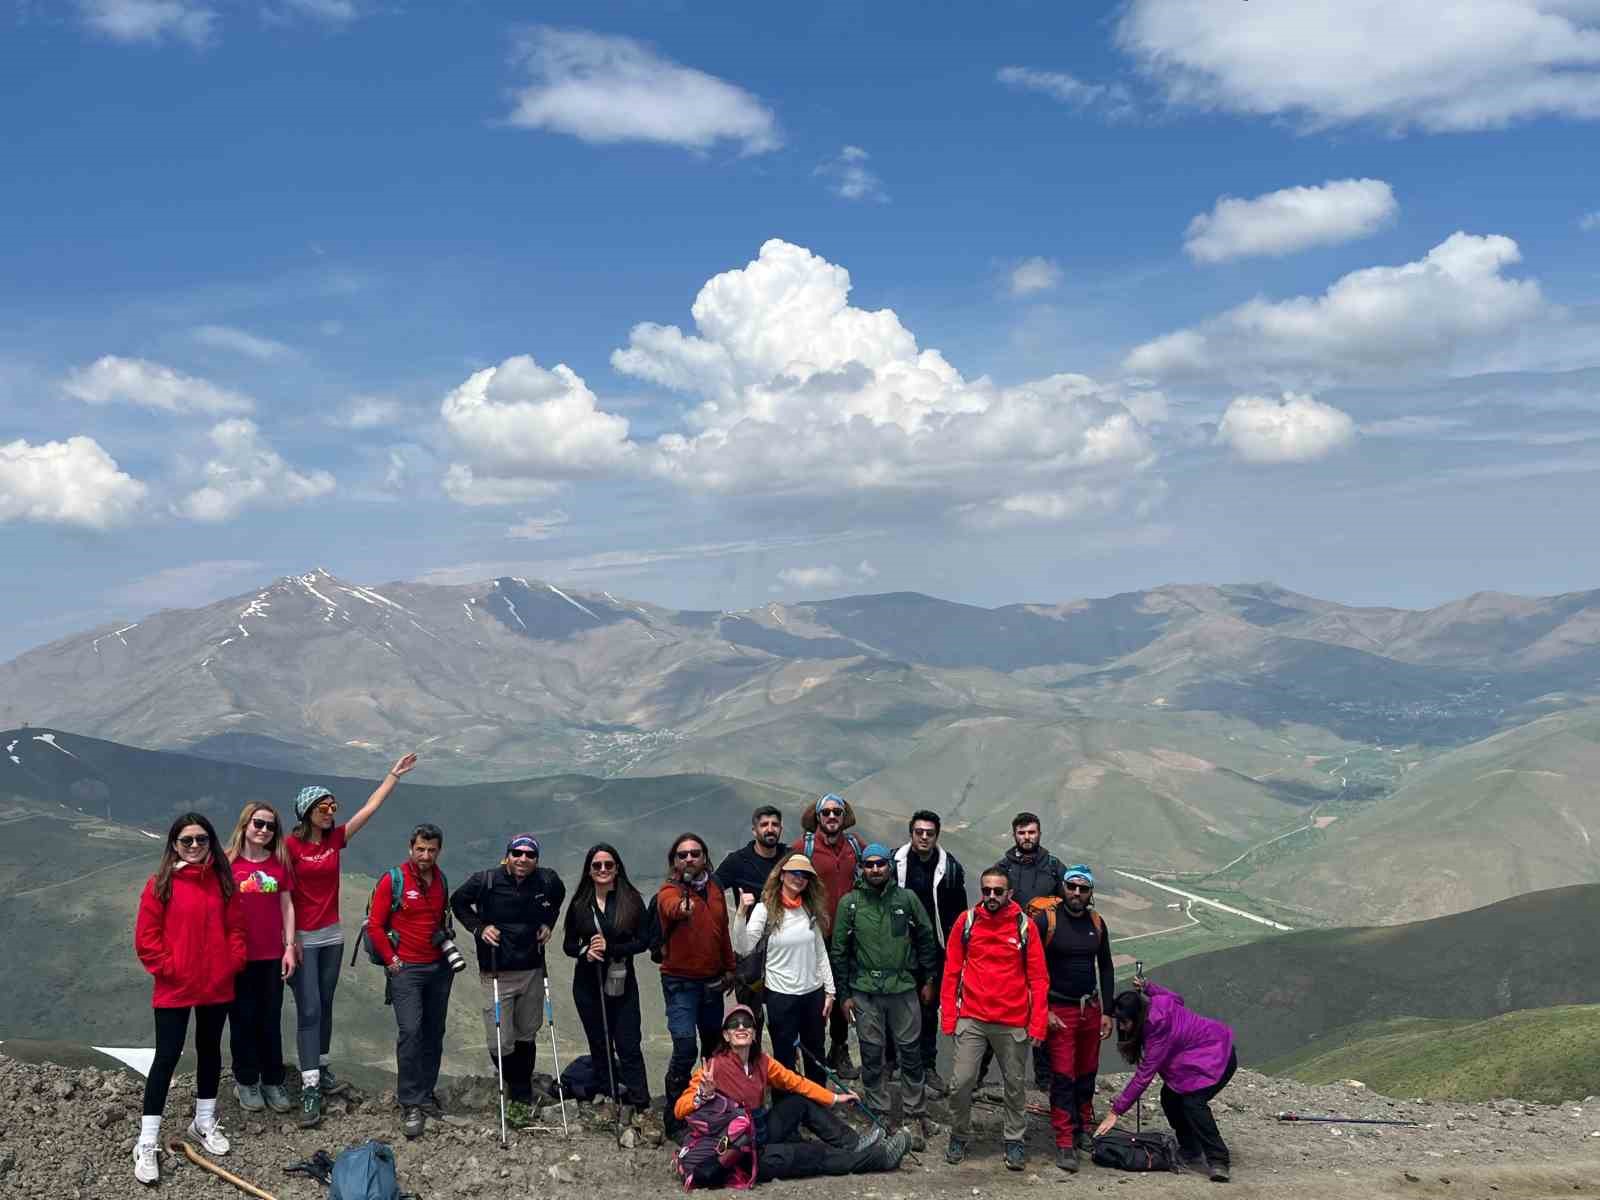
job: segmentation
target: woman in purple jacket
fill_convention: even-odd
[[[1233,1031],[1225,1024],[1188,1011],[1181,996],[1142,978],[1134,990],[1120,993],[1113,1004],[1120,1052],[1127,1062],[1137,1064],[1137,1070],[1095,1132],[1104,1136],[1137,1101],[1157,1074],[1162,1077],[1161,1106],[1176,1137],[1184,1163],[1195,1165],[1205,1161],[1211,1181],[1228,1182],[1230,1157],[1208,1103],[1229,1083],[1237,1068]]]

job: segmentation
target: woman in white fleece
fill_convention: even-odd
[[[766,1014],[774,1059],[788,1069],[798,1071],[820,1085],[825,1079],[825,1037],[828,1018],[835,1001],[835,986],[826,942],[829,905],[826,890],[807,856],[797,853],[788,855],[768,877],[760,902],[747,897],[734,924],[734,944],[740,954],[749,954],[766,938],[764,989]],[[797,1066],[802,1048],[805,1062]]]

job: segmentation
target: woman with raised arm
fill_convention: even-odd
[[[191,812],[179,816],[170,826],[157,872],[148,880],[140,899],[135,931],[135,951],[154,981],[152,1000],[155,1030],[155,1052],[145,1085],[140,1132],[133,1151],[135,1179],[149,1186],[159,1181],[159,1133],[170,1084],[185,1043],[191,1011],[194,1015],[197,1071],[195,1116],[185,1132],[211,1155],[226,1155],[231,1147],[216,1118],[216,1100],[220,1083],[222,1032],[234,994],[235,978],[246,962],[245,927],[233,875],[222,858],[214,829],[205,815]]]
[[[573,973],[572,995],[587,1037],[591,1059],[601,1080],[611,1087],[613,1065],[617,1094],[614,1099],[627,1110],[649,1107],[649,1089],[643,1055],[640,996],[633,958],[647,947],[643,935],[644,901],[629,879],[624,863],[614,846],[600,842],[587,851],[582,874],[566,912],[563,945],[566,955],[578,960]]]
[[[802,1073],[818,1085],[826,1080],[825,1041],[828,1020],[837,996],[827,943],[827,923],[833,906],[809,858],[796,852],[784,856],[780,866],[769,874],[759,902],[746,894],[733,928],[735,948],[742,956],[755,952],[765,937],[764,991],[767,1020],[774,1058],[788,1069]]]
[[[281,1025],[285,981],[292,976],[298,963],[291,889],[293,879],[279,815],[269,803],[254,801],[245,804],[225,851],[239,895],[246,935],[247,961],[237,977],[229,1022],[235,1097],[244,1110],[257,1113],[268,1107],[281,1114],[293,1107],[286,1090]]]
[[[378,810],[400,779],[416,765],[416,754],[407,754],[398,760],[361,808],[342,825],[335,820],[339,805],[331,790],[318,784],[302,788],[295,801],[296,826],[285,842],[294,878],[292,894],[296,941],[301,963],[291,980],[296,1006],[297,1052],[302,1084],[300,1125],[308,1129],[321,1123],[324,1097],[349,1089],[346,1082],[336,1077],[329,1066],[332,1026],[332,1006],[344,948],[338,901],[342,850]]]
[[[857,1102],[854,1092],[832,1092],[791,1071],[755,1047],[754,1013],[742,1004],[727,1014],[722,1026],[722,1047],[707,1058],[675,1103],[674,1114],[689,1127],[678,1162],[687,1189],[826,1175],[838,1175],[895,1170],[909,1148],[910,1135],[903,1131],[884,1139],[879,1127],[859,1137],[831,1111],[834,1105]],[[750,1124],[748,1144],[725,1147],[729,1117],[736,1113]],[[810,1129],[821,1141],[802,1140],[801,1128]]]

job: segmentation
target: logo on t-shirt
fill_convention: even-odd
[[[263,870],[255,870],[248,875],[240,882],[239,889],[241,893],[250,894],[276,894],[279,890],[279,882],[274,876]]]

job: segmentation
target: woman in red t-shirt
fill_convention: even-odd
[[[416,766],[415,753],[400,758],[363,805],[344,825],[335,824],[338,802],[330,790],[318,784],[302,788],[295,801],[296,826],[285,842],[293,877],[292,896],[295,939],[301,961],[290,981],[297,1008],[297,1053],[302,1079],[300,1126],[308,1129],[321,1123],[324,1096],[348,1090],[348,1083],[336,1077],[328,1065],[331,1045],[333,995],[337,985],[344,944],[338,909],[341,851],[377,811],[401,777]]]
[[[234,993],[234,978],[245,962],[246,949],[243,917],[231,870],[221,858],[214,829],[205,815],[191,812],[180,815],[170,826],[158,871],[148,880],[140,899],[135,931],[135,951],[154,981],[152,1000],[156,1046],[145,1086],[140,1134],[133,1151],[135,1179],[150,1186],[159,1180],[159,1132],[170,1083],[187,1038],[191,1009],[195,1018],[196,1112],[186,1134],[215,1156],[229,1153],[230,1143],[217,1122],[216,1105],[221,1073],[221,1036]]]
[[[229,1018],[235,1096],[243,1110],[258,1112],[269,1106],[276,1112],[285,1113],[293,1107],[286,1090],[281,1028],[284,984],[298,965],[291,889],[292,874],[279,815],[271,805],[254,801],[244,805],[226,851],[238,890],[245,923],[247,961],[235,980],[235,995]]]

